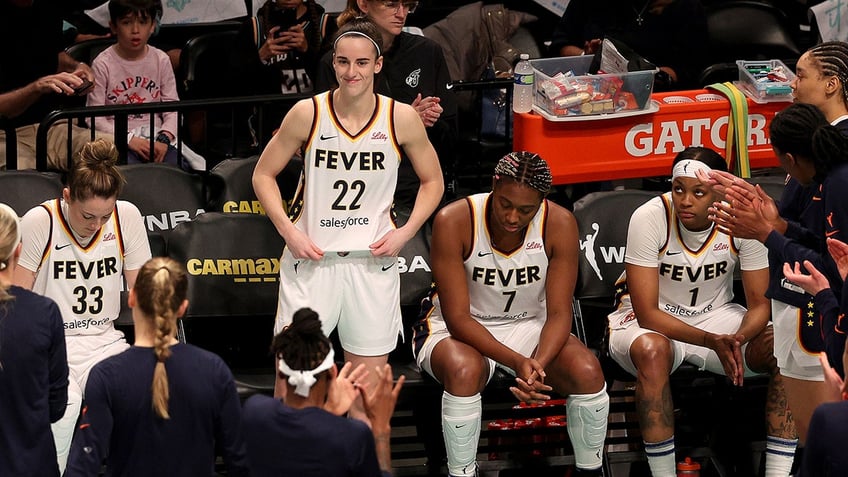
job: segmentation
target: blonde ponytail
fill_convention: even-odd
[[[168,410],[169,396],[169,385],[165,362],[171,357],[171,339],[175,329],[177,313],[186,296],[187,288],[187,278],[184,269],[174,260],[163,257],[157,257],[147,262],[139,272],[134,288],[138,306],[145,315],[153,319],[156,332],[154,340],[154,352],[157,359],[151,386],[153,408],[157,415],[165,420],[170,418]]]

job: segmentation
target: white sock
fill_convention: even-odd
[[[567,429],[575,455],[575,464],[578,469],[593,470],[601,467],[603,446],[607,432],[607,421],[609,410],[609,399],[605,386],[595,394],[572,394],[568,396],[566,407],[568,425]]]
[[[766,447],[765,477],[785,477],[789,475],[791,470],[798,441],[797,439],[787,439],[770,436],[767,436]]]
[[[442,398],[442,425],[448,463],[448,472],[451,476],[462,477],[476,476],[476,456],[480,433],[482,408],[481,397],[479,393],[472,396],[464,397],[455,396],[445,391]]]
[[[71,380],[69,385],[67,406],[63,417],[51,425],[55,445],[57,452],[57,460],[61,476],[64,473],[69,455],[72,440],[81,408],[82,396],[78,390],[78,386]]]
[[[648,463],[653,477],[675,477],[676,473],[674,436],[673,435],[668,439],[660,442],[652,443],[644,442],[645,451],[647,456]]]

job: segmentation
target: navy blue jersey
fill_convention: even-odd
[[[308,477],[382,476],[376,456],[374,439],[370,430],[363,422],[334,415],[316,407],[294,409],[271,397],[262,395],[254,395],[244,403],[244,424],[250,470],[253,477],[276,477],[284,475]]]
[[[241,409],[231,372],[217,355],[188,344],[177,344],[172,347],[172,354],[166,362],[170,396],[168,408],[170,419],[161,419],[153,411],[151,386],[156,358],[152,348],[136,347],[98,363],[92,370],[86,387],[83,417],[72,444],[65,477],[98,475],[103,459],[106,465],[106,475],[135,476],[170,475],[208,477],[213,474],[217,447],[223,455],[230,476],[248,475],[241,431]]]
[[[800,475],[805,477],[824,476],[843,476],[848,475],[848,455],[845,451],[845,443],[848,438],[848,402],[822,403],[814,412],[810,422],[807,441],[805,447]]]
[[[62,317],[56,304],[52,300],[12,285],[8,291],[15,298],[0,307],[0,398],[0,476],[59,476],[59,471],[50,424],[63,416],[67,402],[68,369]]]

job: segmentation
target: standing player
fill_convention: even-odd
[[[281,261],[280,297],[274,333],[278,334],[289,323],[296,310],[309,306],[318,312],[327,336],[337,326],[346,361],[365,364],[369,370],[386,363],[388,353],[394,349],[402,326],[399,303],[399,277],[396,257],[404,245],[428,218],[440,201],[444,188],[437,156],[425,133],[423,124],[412,107],[373,93],[374,75],[382,68],[381,39],[375,25],[366,19],[358,19],[345,26],[335,41],[333,62],[340,88],[297,103],[285,117],[279,130],[263,152],[254,172],[253,182],[258,198],[286,244]],[[391,208],[402,147],[421,181],[414,209],[404,227],[396,228],[391,219]],[[275,178],[295,153],[303,149],[304,175],[292,221],[285,213]],[[283,395],[278,378],[277,395]]]
[[[818,361],[818,352],[827,351],[835,368],[842,372],[841,358],[844,347],[844,334],[831,332],[833,327],[826,327],[816,300],[783,275],[783,263],[810,260],[835,284],[841,281],[834,263],[827,255],[825,237],[845,239],[840,223],[848,216],[848,202],[845,195],[848,190],[848,160],[844,153],[848,146],[845,133],[848,120],[834,126],[817,106],[796,102],[780,112],[769,125],[769,137],[776,157],[790,177],[780,201],[776,203],[761,189],[727,173],[711,172],[709,182],[725,193],[729,203],[716,203],[711,217],[718,225],[736,237],[757,239],[768,248],[771,268],[769,291],[775,338],[775,353],[801,442],[805,441],[808,423],[814,409],[828,398],[824,375]],[[834,287],[837,298],[841,293],[841,286]]]
[[[481,392],[498,366],[517,376],[512,392],[522,402],[540,402],[548,399],[551,389],[567,397],[568,429],[579,473],[600,475],[602,446],[606,436],[609,399],[598,359],[570,333],[572,322],[572,295],[576,282],[578,254],[577,225],[573,216],[565,209],[544,199],[553,181],[547,163],[537,154],[521,151],[505,155],[496,165],[492,193],[474,195],[444,207],[435,218],[431,251],[432,268],[437,290],[425,318],[415,325],[414,351],[419,366],[443,384],[442,421],[450,476],[476,476],[476,454],[481,422]]]
[[[0,203],[0,391],[0,449],[0,476],[58,477],[60,473],[55,457],[55,448],[49,425],[61,418],[67,403],[68,370],[62,319],[59,309],[52,300],[12,285],[13,275],[21,250],[21,235],[18,216],[9,205]]]
[[[116,165],[118,154],[113,144],[103,139],[88,143],[78,154],[69,172],[62,198],[48,201],[28,211],[22,221],[23,250],[15,275],[16,284],[53,299],[59,306],[64,322],[69,370],[68,406],[63,418],[52,426],[61,471],[64,470],[88,375],[92,367],[101,360],[121,352],[128,347],[122,332],[115,329],[114,324],[120,309],[120,294],[125,278],[128,288],[133,285],[138,271],[151,254],[141,214],[133,204],[116,200],[124,181]]]
[[[135,344],[130,348],[95,365],[86,386],[86,404],[79,430],[75,436],[65,477],[85,477],[99,475],[105,459],[106,475],[137,476],[173,475],[178,476],[210,476],[219,451],[227,465],[227,476],[245,476],[249,474],[241,430],[241,407],[231,372],[219,356],[176,339],[177,319],[183,315],[189,303],[186,298],[188,281],[186,269],[172,259],[158,256],[144,264],[128,297],[134,324]]]
[[[668,377],[684,360],[710,372],[726,374],[736,386],[742,386],[744,376],[766,372],[771,376],[766,407],[767,430],[766,459],[766,477],[788,476],[797,440],[774,356],[772,330],[768,323],[770,306],[765,294],[769,277],[767,250],[755,240],[739,239],[722,233],[708,218],[708,209],[719,196],[695,176],[698,170],[707,175],[711,169],[727,169],[724,159],[711,149],[691,146],[679,153],[674,162],[672,173],[672,191],[651,200],[636,210],[630,220],[626,249],[624,281],[619,281],[618,308],[609,315],[610,336],[609,351],[614,360],[637,378],[635,398],[649,466],[654,477],[675,476],[673,407]],[[747,309],[733,303],[733,271],[738,266],[741,270]]]

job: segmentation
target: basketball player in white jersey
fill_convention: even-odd
[[[298,102],[285,117],[279,130],[264,150],[254,172],[253,182],[258,198],[286,244],[280,266],[281,287],[274,333],[279,333],[290,322],[296,310],[308,306],[318,312],[326,335],[337,327],[346,360],[372,368],[386,364],[388,353],[394,349],[402,326],[399,302],[399,275],[396,258],[400,250],[430,216],[440,202],[444,187],[437,155],[429,141],[419,116],[412,107],[374,93],[374,76],[382,68],[381,37],[375,25],[365,18],[353,20],[342,29],[335,40],[333,63],[339,85],[337,89]],[[401,147],[409,158],[421,184],[409,221],[399,228],[392,221],[391,210]],[[294,155],[301,152],[304,159],[304,174],[290,218],[286,213],[275,178]],[[282,396],[284,387],[278,380],[275,395]],[[376,379],[376,373],[370,373],[369,381]]]
[[[690,147],[679,153],[674,162],[672,174],[672,191],[651,200],[636,210],[630,220],[625,259],[625,274],[618,284],[617,310],[609,315],[610,336],[609,351],[614,360],[637,378],[636,401],[640,426],[651,471],[655,477],[675,476],[673,407],[669,390],[669,374],[685,361],[712,372],[727,375],[735,385],[742,385],[745,376],[767,372],[771,377],[766,407],[767,432],[766,477],[788,476],[797,439],[773,353],[773,335],[769,322],[770,306],[765,294],[769,278],[767,251],[758,241],[746,239],[737,239],[723,233],[708,219],[708,208],[719,198],[708,185],[697,179],[696,171],[726,170],[726,162],[714,151],[701,147]],[[732,302],[734,269],[740,267],[747,308]]]
[[[52,426],[60,468],[64,471],[89,372],[95,364],[128,348],[123,333],[115,329],[114,322],[120,311],[120,295],[124,281],[131,287],[140,268],[151,256],[147,235],[140,212],[133,204],[116,199],[125,181],[116,167],[117,151],[112,143],[105,140],[97,140],[85,145],[76,156],[61,198],[48,201],[28,211],[22,219],[22,253],[14,275],[16,284],[53,299],[58,305],[63,317],[69,370],[68,406],[63,417]]]
[[[551,389],[567,398],[568,429],[579,475],[600,475],[609,401],[599,360],[572,334],[572,296],[577,277],[578,231],[574,216],[565,209],[545,199],[553,181],[547,164],[539,155],[524,151],[509,153],[496,164],[492,193],[474,195],[445,206],[435,217],[430,258],[436,289],[429,312],[415,325],[414,350],[419,366],[438,380],[445,388],[442,401],[442,425],[451,476],[476,476],[476,457],[481,425],[481,393],[498,366],[516,376],[516,385],[510,389],[518,400],[530,403],[548,400]]]

